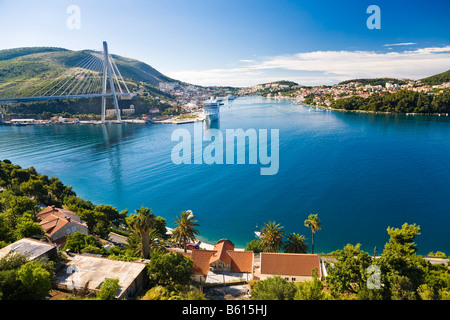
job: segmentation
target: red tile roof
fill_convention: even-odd
[[[202,250],[194,249],[191,254],[191,258],[194,262],[193,267],[193,272],[194,274],[207,275],[209,268],[210,261],[211,257],[217,252],[214,250]]]
[[[251,251],[227,251],[231,258],[231,272],[239,272],[252,273],[253,271],[253,261],[254,253]]]
[[[317,254],[301,254],[279,253],[260,253],[260,274],[286,275],[311,276],[312,274],[312,270],[316,267],[319,276],[321,276],[319,257]]]
[[[69,210],[65,209],[57,208],[54,206],[49,206],[47,207],[37,214],[37,218],[41,220],[45,220],[49,215],[54,215],[60,217],[67,218],[65,219],[69,218],[76,221],[81,222],[81,220],[80,216]]]
[[[42,211],[37,215],[40,220],[40,224],[43,229],[47,235],[52,236],[55,232],[59,230],[65,225],[70,222],[87,228],[87,226],[79,217],[79,216],[68,210],[51,207],[48,207]]]
[[[231,258],[229,254],[227,254],[227,251],[234,251],[234,244],[229,240],[225,239],[221,239],[215,244],[214,249],[214,250],[218,252],[212,256],[210,262],[211,263],[215,262],[219,260],[223,261],[228,264],[231,264]]]

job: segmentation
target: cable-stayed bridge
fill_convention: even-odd
[[[103,124],[105,122],[106,108],[106,98],[112,98],[117,116],[117,121],[121,122],[120,109],[119,111],[118,99],[130,99],[133,95],[129,90],[113,58],[108,52],[108,46],[106,42],[103,42],[103,52],[97,52],[93,51],[71,68],[67,70],[62,74],[46,84],[31,95],[26,97],[22,97],[0,98],[0,104],[16,103],[46,100],[94,97],[102,97],[101,108],[101,118]]]

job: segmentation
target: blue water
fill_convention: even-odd
[[[186,129],[193,134],[194,124],[174,125],[63,125],[12,127],[0,126],[0,159],[6,158],[23,167],[34,166],[40,173],[58,177],[67,185],[72,185],[78,195],[97,204],[112,204],[120,210],[128,208],[131,213],[142,205],[152,208],[154,213],[167,219],[167,226],[172,227],[175,216],[184,210],[192,210],[200,225],[201,240],[213,242],[226,237],[241,247],[255,238],[254,231],[266,221],[276,221],[285,227],[286,233],[294,232],[304,234],[310,244],[311,232],[303,224],[309,213],[318,213],[323,228],[315,235],[315,252],[328,252],[342,248],[348,243],[362,243],[362,249],[372,253],[375,245],[379,254],[388,240],[387,226],[400,227],[404,222],[420,224],[422,234],[415,239],[421,254],[439,250],[450,254],[450,117],[344,113],[312,109],[287,102],[258,98],[239,98],[231,104],[226,103],[221,110],[221,118],[218,127],[224,134],[226,129],[279,129],[279,172],[275,175],[260,175],[261,164],[223,165],[190,164],[176,165],[171,162],[171,150],[178,143],[170,140],[174,129]]]

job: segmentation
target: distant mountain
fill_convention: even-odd
[[[421,79],[421,83],[427,85],[437,85],[441,84],[445,82],[450,82],[450,70],[449,70],[442,73],[436,75]]]
[[[60,75],[66,70],[77,65],[81,61],[92,52],[91,50],[73,51],[61,48],[47,47],[28,47],[3,50],[0,51],[0,96],[4,97],[13,96],[25,96],[31,94],[44,83]],[[142,81],[157,87],[159,82],[171,82],[176,80],[169,78],[147,64],[137,60],[123,57],[116,55],[112,55],[123,77],[130,81],[137,83]]]

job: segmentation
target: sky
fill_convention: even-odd
[[[103,41],[107,41],[111,53],[143,61],[169,77],[196,85],[247,86],[279,80],[290,80],[305,85],[327,85],[350,79],[384,77],[417,79],[450,70],[450,0],[410,1],[361,0],[349,1],[229,0],[131,0],[127,1],[107,0],[55,0],[51,1],[19,0],[0,0],[0,49],[35,46],[51,46],[77,50],[90,49],[101,50]],[[379,15],[368,8],[373,5],[379,7]],[[369,28],[368,26],[378,23],[378,28]]]

